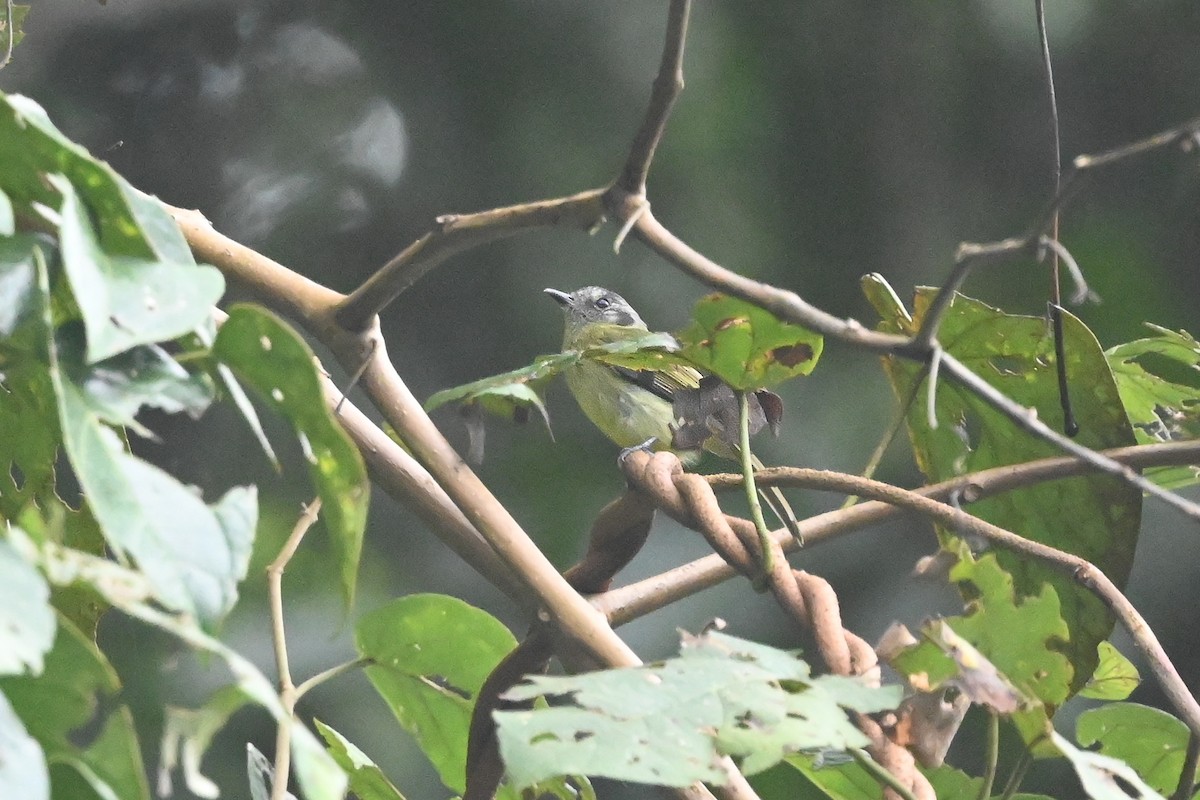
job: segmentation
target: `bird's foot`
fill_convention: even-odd
[[[658,437],[652,437],[637,445],[622,449],[618,455],[617,460],[618,466],[623,467],[625,462],[630,455],[639,451],[651,452],[653,447],[658,441]]]

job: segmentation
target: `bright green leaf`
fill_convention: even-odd
[[[406,731],[413,735],[447,787],[459,793],[464,790],[467,739],[471,713],[479,691],[490,672],[516,645],[512,634],[493,617],[454,598],[438,595],[408,595],[366,615],[356,624],[355,637],[359,655],[374,660],[364,671]]]
[[[50,592],[45,580],[35,567],[23,559],[6,540],[0,538],[0,674],[41,673],[43,666],[43,657],[53,644],[56,628],[54,612],[49,602]]]
[[[1140,677],[1136,667],[1109,642],[1101,642],[1098,647],[1098,655],[1099,663],[1094,673],[1080,692],[1080,696],[1102,700],[1125,700],[1140,683]]]
[[[1123,585],[1129,573],[1140,523],[1142,493],[1113,476],[1091,475],[1044,483],[1008,492],[970,504],[969,513],[1026,537],[1079,555],[1096,565],[1118,585]],[[1043,318],[1007,315],[970,298],[956,294],[940,328],[939,339],[944,349],[1018,404],[1035,409],[1038,417],[1052,428],[1063,429],[1052,334]],[[930,430],[923,401],[909,411],[907,421],[917,463],[931,483],[969,472],[1061,454],[1056,448],[1021,431],[1004,416],[970,392],[947,380],[936,386],[937,430]],[[1063,313],[1068,378],[1075,415],[1081,429],[1076,442],[1095,449],[1132,445],[1135,441],[1107,361],[1092,333],[1074,315]],[[1096,646],[1110,634],[1114,620],[1105,606],[1085,587],[1035,560],[999,551],[1000,565],[1013,576],[1018,595],[1039,595],[1047,582],[1056,590],[1070,634],[1065,650],[1075,668],[1074,688],[1078,688],[1096,665]],[[906,333],[921,322],[937,290],[921,287],[917,292],[914,321],[874,291],[884,331]],[[925,375],[920,365],[890,357],[883,362],[897,397],[912,397],[916,379],[922,382],[919,397],[925,397]],[[1004,634],[1018,638],[1023,632],[1016,628]]]
[[[335,730],[318,720],[313,720],[318,732],[326,741],[329,752],[350,779],[350,790],[360,800],[404,800],[403,796],[387,778],[376,764],[356,746]]]
[[[71,797],[83,800],[88,797],[116,797],[122,800],[148,800],[149,794],[137,739],[128,708],[120,706],[95,719],[100,698],[114,695],[120,688],[114,671],[94,644],[65,619],[59,618],[54,646],[46,658],[44,671],[40,677],[14,676],[0,679],[0,689],[8,698],[27,729],[45,751],[47,761],[54,765],[51,774],[54,797]],[[90,721],[101,726],[86,748],[76,745],[72,739],[73,732]],[[69,794],[64,793],[64,784],[81,788]]]
[[[335,418],[325,400],[311,349],[285,322],[264,309],[249,305],[234,305],[214,344],[213,354],[236,373],[240,381],[255,389],[272,409],[290,422],[300,439],[309,467],[309,474],[322,501],[322,518],[331,537],[347,608],[353,601],[369,499],[369,484],[361,455]]]
[[[44,753],[40,745],[27,731],[5,696],[0,692],[0,797],[17,798],[24,800],[50,800],[50,781]]]
[[[0,340],[9,340],[25,322],[38,313],[39,306],[37,276],[37,265],[34,251],[39,241],[31,235],[21,235],[10,238],[0,238]],[[4,341],[3,348],[11,347],[12,342]]]
[[[1105,352],[1138,443],[1152,443],[1200,437],[1200,343],[1185,331],[1174,332],[1154,325],[1148,325],[1159,335],[1116,346]],[[1200,481],[1200,471],[1191,466],[1155,468],[1147,471],[1147,476],[1170,489]]]
[[[59,227],[63,267],[87,329],[87,362],[96,362],[139,345],[177,338],[195,329],[210,316],[212,307],[224,292],[224,278],[215,268],[189,263],[174,263],[129,256],[112,255],[103,249],[93,230],[87,212],[73,186],[59,175],[51,180],[62,196]]]
[[[678,336],[683,345],[682,355],[696,365],[717,375],[733,388],[746,390],[768,387],[797,376],[809,374],[815,366],[823,349],[823,337],[806,329],[781,321],[770,312],[737,298],[715,294],[700,299],[693,311],[694,324]]]
[[[440,391],[429,397],[425,404],[425,410],[430,411],[451,402],[469,403],[491,396],[521,399],[512,391],[513,387],[527,387],[537,395],[550,379],[565,367],[578,361],[580,356],[573,352],[539,356],[529,366]]]
[[[51,377],[55,387],[65,448],[88,503],[111,546],[132,555],[154,586],[158,597],[171,608],[186,611],[209,623],[217,622],[236,602],[238,585],[248,565],[244,556],[253,532],[257,512],[254,494],[239,490],[220,504],[236,503],[241,511],[234,515],[232,505],[226,508],[221,518],[196,495],[165,472],[125,452],[119,438],[96,415],[83,390],[68,378],[59,360],[57,344],[51,344]],[[240,528],[225,530],[223,524],[242,519]]]
[[[1099,752],[1127,763],[1150,785],[1163,794],[1168,794],[1177,787],[1185,760],[1189,731],[1184,723],[1164,711],[1133,703],[1112,703],[1081,713],[1076,724],[1076,736],[1082,746]]]
[[[680,657],[651,665],[565,677],[529,676],[526,682],[505,693],[507,700],[527,700],[542,696],[570,697],[571,705],[525,711],[496,712],[497,733],[510,780],[519,788],[551,776],[575,773],[670,786],[684,786],[698,780],[721,784],[725,776],[718,759],[726,755],[740,758],[742,771],[748,775],[767,769],[792,752],[820,749],[843,750],[865,746],[867,739],[848,719],[845,709],[867,713],[895,707],[901,696],[899,687],[874,688],[857,679],[838,676],[811,677],[808,665],[793,654],[717,633],[685,638]]]

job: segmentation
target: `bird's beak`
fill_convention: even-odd
[[[551,288],[544,289],[544,293],[548,295],[561,305],[568,308],[571,304],[573,298],[570,294],[562,291]]]

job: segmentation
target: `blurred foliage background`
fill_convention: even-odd
[[[0,89],[34,96],[67,135],[109,161],[135,185],[177,205],[200,208],[222,231],[319,281],[346,292],[432,225],[436,216],[576,192],[612,179],[641,117],[661,47],[666,4],[632,0],[606,2],[222,0],[35,3],[13,63],[0,73]],[[703,2],[695,9],[685,65],[687,84],[651,174],[650,197],[658,217],[689,243],[728,267],[794,290],[834,314],[875,322],[857,287],[860,274],[880,271],[907,301],[913,285],[941,283],[959,240],[991,240],[1021,231],[1051,196],[1052,144],[1032,1],[966,0],[958,3],[774,0],[755,4]],[[559,346],[561,314],[539,291],[599,283],[621,291],[657,329],[678,329],[704,290],[630,241],[615,257],[612,226],[591,237],[575,231],[543,231],[470,252],[430,274],[389,308],[382,321],[396,365],[418,396],[522,364]],[[1198,332],[1200,177],[1195,157],[1165,152],[1100,174],[1064,218],[1062,237],[1105,302],[1078,311],[1106,346],[1139,337],[1143,320]],[[1057,1],[1047,9],[1066,161],[1143,136],[1200,113],[1200,6],[1188,0],[1132,2]],[[612,446],[586,422],[560,386],[549,397],[554,431],[490,423],[484,478],[556,562],[569,565],[595,512],[622,489]],[[782,388],[788,408],[782,437],[757,445],[765,462],[859,471],[892,415],[894,401],[875,360],[832,342],[815,375]],[[956,605],[949,590],[907,577],[912,561],[935,546],[927,525],[911,521],[803,552],[793,561],[832,580],[849,626],[871,639],[896,617],[911,623]],[[266,564],[310,494],[294,450],[282,475],[274,475],[233,415],[217,410],[197,424],[149,418],[163,441],[136,446],[211,496],[238,482],[260,482],[265,509],[256,564]],[[357,611],[412,591],[446,591],[488,608],[520,633],[527,622],[381,491],[374,499]],[[1200,543],[1175,515],[1150,502],[1130,593],[1193,686],[1200,683],[1200,662],[1191,613]],[[123,676],[149,761],[156,759],[163,704],[197,704],[223,677],[163,637],[109,617],[101,640]],[[410,797],[446,795],[360,674],[322,686],[301,704],[364,748]],[[303,678],[352,654],[320,536],[312,536],[284,583],[294,675]],[[628,627],[629,640],[645,658],[674,652],[676,626],[695,630],[719,614],[737,635],[785,645],[805,643],[767,599],[734,582]],[[1043,313],[1048,271],[1029,262],[974,276],[965,291],[1010,312]],[[230,797],[244,793],[244,738],[269,753],[274,734],[264,715],[243,712],[206,763]],[[255,570],[223,635],[237,648],[272,670],[261,570]],[[636,579],[704,553],[699,538],[661,521],[646,551],[627,572]],[[879,477],[908,486],[920,482],[903,441],[888,456]],[[833,508],[842,498],[807,495],[793,500],[800,514]],[[451,410],[437,416],[452,440],[465,446],[465,432]],[[966,767],[978,761],[967,734],[957,746]],[[1147,685],[1132,699],[1154,703],[1156,689]]]

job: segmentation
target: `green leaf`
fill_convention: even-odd
[[[331,537],[346,606],[353,601],[369,499],[369,484],[361,455],[337,421],[325,401],[311,349],[284,321],[262,308],[249,305],[235,305],[218,333],[213,350],[215,356],[231,368],[242,382],[256,390],[271,409],[290,422],[299,437],[309,468],[309,474],[322,501],[322,518]]]
[[[1135,666],[1108,642],[1101,642],[1098,647],[1098,655],[1099,663],[1090,679],[1080,692],[1080,696],[1102,700],[1125,700],[1140,683],[1140,676]]]
[[[56,632],[55,614],[49,602],[49,588],[38,570],[18,554],[7,540],[0,539],[0,674],[17,674],[28,672],[37,675],[42,672],[44,655],[52,646]]]
[[[254,491],[236,490],[221,501],[221,517],[195,494],[165,472],[125,452],[118,435],[101,423],[84,390],[69,379],[60,360],[58,343],[51,344],[51,376],[55,389],[65,448],[88,503],[111,546],[132,556],[154,586],[157,595],[166,606],[196,615],[201,620],[213,624],[232,608],[237,598],[237,585],[245,575],[257,511]],[[227,529],[224,525],[241,519],[241,527]]]
[[[1139,528],[1142,498],[1139,490],[1112,476],[1091,475],[1050,482],[1016,490],[971,504],[970,513],[1028,538],[1071,552],[1093,562],[1120,587],[1128,577]],[[971,298],[955,295],[938,334],[944,349],[1018,404],[1035,410],[1039,418],[1052,428],[1062,429],[1053,338],[1043,318],[1006,315]],[[907,420],[915,458],[930,483],[974,471],[1061,454],[1056,448],[1025,433],[983,401],[948,380],[938,384],[936,400],[937,430],[930,430],[923,401],[910,410]],[[1081,429],[1076,441],[1095,450],[1133,444],[1135,440],[1106,359],[1092,333],[1073,315],[1063,312],[1068,377],[1075,414]],[[1073,689],[1079,687],[1096,666],[1096,646],[1110,634],[1114,620],[1105,606],[1084,586],[1036,561],[1000,550],[997,556],[1002,567],[1012,575],[1019,596],[1038,595],[1047,582],[1057,593],[1070,634],[1065,650],[1075,669]],[[937,290],[919,288],[913,322],[890,304],[882,303],[883,331],[906,333],[921,322]],[[920,365],[889,357],[883,364],[898,398],[912,396],[915,380],[926,381]],[[1019,638],[1020,629],[1006,633]]]
[[[1138,442],[1144,444],[1200,437],[1200,344],[1186,331],[1175,332],[1153,325],[1148,325],[1159,335],[1116,346],[1105,352]],[[1161,485],[1173,489],[1200,481],[1200,471],[1192,466],[1154,468],[1146,474]]]
[[[1141,800],[1164,800],[1163,796],[1146,783],[1130,765],[1110,756],[1078,749],[1057,732],[1051,731],[1051,739],[1054,745],[1072,764],[1086,793],[1095,800],[1128,800],[1132,797]]]
[[[489,412],[511,416],[517,407],[535,405],[545,419],[546,414],[539,395],[547,382],[565,367],[577,362],[581,356],[576,352],[570,352],[539,356],[528,366],[436,392],[425,402],[425,410],[430,411],[451,402],[471,403],[481,401]]]
[[[203,798],[215,798],[219,796],[219,787],[200,772],[200,766],[214,735],[224,727],[232,715],[252,700],[239,686],[231,685],[218,690],[198,709],[182,708],[168,705],[165,710],[162,732],[157,786],[159,797],[172,796],[171,774],[180,765],[188,792]]]
[[[57,355],[62,369],[78,388],[81,396],[91,412],[103,422],[130,427],[146,438],[155,437],[134,418],[144,406],[157,408],[167,413],[185,412],[194,419],[199,418],[210,404],[215,394],[215,388],[207,375],[191,375],[163,349],[156,345],[141,345],[96,363],[88,364],[84,360],[82,336],[75,323],[69,323],[59,328],[56,338]]]
[[[454,598],[438,595],[408,595],[366,615],[356,624],[355,637],[359,655],[375,662],[366,668],[366,674],[404,728],[413,735],[447,787],[456,792],[464,791],[467,738],[471,713],[479,691],[490,672],[516,644],[512,634],[493,617]]]
[[[0,20],[0,36],[7,39],[9,27],[12,29],[12,44],[15,48],[24,38],[23,23],[31,6],[11,4],[5,8],[5,19]]]
[[[6,192],[17,210],[50,218],[43,210],[59,208],[60,192],[45,181],[44,176],[64,174],[97,220],[100,243],[106,253],[148,259],[155,257],[155,249],[146,238],[121,186],[124,181],[105,163],[94,159],[86,150],[63,135],[52,123],[44,110],[34,101],[24,96],[0,94],[0,162],[6,166],[0,175],[0,189]]]
[[[376,764],[357,747],[335,730],[318,720],[313,720],[318,732],[326,741],[329,753],[350,779],[350,790],[360,800],[404,800],[403,796],[387,778]]]
[[[977,798],[983,782],[982,778],[972,777],[961,771],[947,765],[943,765],[936,768],[923,771],[933,787],[937,798]],[[1049,796],[1040,794],[1019,793],[1012,794],[1011,800],[1053,800]],[[1000,797],[999,789],[992,797]]]
[[[1185,761],[1189,732],[1185,724],[1171,715],[1161,710],[1133,703],[1112,703],[1081,713],[1076,724],[1076,735],[1080,745],[1125,762],[1156,790],[1164,794],[1170,793],[1177,787]]]
[[[47,761],[55,766],[51,773],[54,797],[89,798],[117,797],[121,800],[148,800],[149,794],[137,739],[128,708],[123,705],[98,715],[99,698],[113,696],[120,688],[115,672],[92,642],[64,618],[59,618],[54,647],[47,656],[43,673],[40,677],[17,676],[0,679],[0,689],[8,698],[30,733],[45,751]],[[78,728],[88,723],[98,726],[99,733],[84,748],[75,744],[72,737]],[[78,787],[77,791],[65,792],[63,784]]]
[[[210,316],[212,307],[224,292],[224,278],[215,268],[189,263],[176,263],[131,256],[112,255],[103,249],[93,230],[86,210],[72,185],[59,175],[50,180],[62,196],[59,227],[63,266],[87,330],[87,362],[95,362],[139,345],[177,338],[197,328]]]
[[[552,776],[575,773],[670,786],[685,786],[695,781],[724,782],[719,760],[725,754],[741,758],[741,769],[747,776],[769,768],[791,752],[818,749],[842,750],[865,746],[867,739],[847,718],[845,709],[867,713],[895,707],[902,697],[899,687],[876,688],[856,679],[829,675],[812,678],[808,665],[793,654],[718,633],[708,633],[699,637],[685,637],[680,657],[651,665],[564,677],[532,676],[503,696],[509,700],[527,700],[543,696],[569,696],[572,705],[526,711],[496,712],[498,738],[510,780],[519,788]]]
[[[25,234],[9,238],[0,238],[0,340],[6,340],[14,336],[21,326],[38,313],[37,266],[35,252],[39,242],[35,237]],[[13,343],[5,341],[2,348],[9,348]]]
[[[25,800],[50,800],[50,781],[44,753],[40,745],[27,731],[6,697],[0,692],[0,796]]]
[[[800,754],[787,757],[784,762],[799,772],[828,797],[834,800],[882,800],[883,790],[877,780],[864,768],[846,756],[826,760],[824,752],[816,755]]]
[[[769,387],[797,376],[809,374],[815,366],[823,349],[823,337],[806,329],[781,321],[770,312],[737,298],[714,294],[701,299],[693,310],[694,324],[679,335],[683,347],[682,355],[696,365],[717,375],[733,388],[746,390]]]

